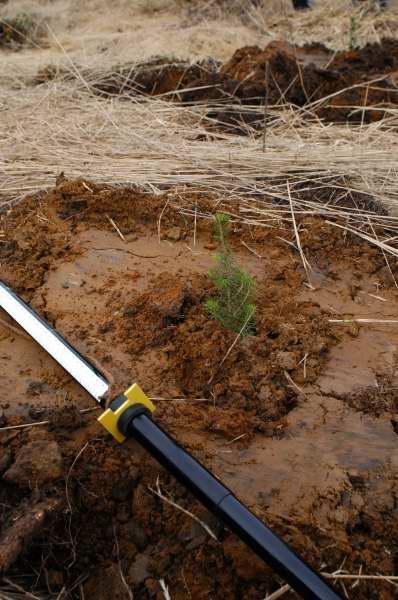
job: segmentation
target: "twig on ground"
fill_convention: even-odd
[[[185,588],[190,599],[191,597],[192,599],[192,595],[185,577],[184,569],[182,566],[181,573],[181,574],[184,585]]]
[[[27,591],[21,586],[9,579],[10,578],[3,577],[3,581],[12,588],[17,591],[22,593],[25,598],[33,600],[41,600],[41,598]],[[2,598],[2,593],[0,589],[0,598]]]
[[[71,529],[73,512],[69,492],[69,482],[72,471],[75,465],[80,457],[86,449],[94,440],[90,440],[84,444],[75,457],[70,467],[66,476],[65,483],[65,491],[68,508],[68,530],[71,542],[72,550],[72,560],[68,566],[68,569],[72,567],[76,561],[76,552],[75,541],[73,538]]]
[[[211,400],[207,398],[193,398],[179,397],[175,398],[155,397],[150,397],[149,399],[153,401],[176,401],[197,402],[211,402]]]
[[[196,242],[197,224],[197,200],[195,200],[194,220],[194,224],[193,241],[193,245],[194,247],[196,246]]]
[[[368,580],[366,581],[386,581],[394,585],[398,585],[394,582],[398,581],[398,576],[370,575],[362,575],[361,573],[355,574],[341,573],[339,569],[337,572],[331,573],[322,572],[321,575],[327,579],[332,579],[340,582],[343,584],[344,580],[354,580],[356,586],[360,581]],[[290,585],[286,584],[271,594],[266,596],[263,600],[276,600],[286,593],[291,590]]]
[[[290,585],[286,584],[274,592],[268,595],[263,599],[265,600],[276,600],[289,591],[291,590]]]
[[[303,357],[299,362],[297,366],[303,364],[303,373],[304,381],[306,378],[306,367],[307,359],[309,355],[309,353],[305,353]]]
[[[225,444],[226,446],[230,445],[239,440],[247,436],[248,434],[249,433],[245,433],[241,434],[229,441]]]
[[[304,390],[298,386],[298,384],[294,382],[294,381],[288,372],[285,369],[284,374],[287,380],[291,385],[297,391],[301,394],[305,394]]]
[[[66,586],[64,585],[59,593],[56,598],[56,600],[61,600],[63,599],[66,592]]]
[[[82,185],[91,193],[94,193],[93,189],[88,186],[84,181],[82,181]]]
[[[160,579],[159,581],[165,600],[171,600],[171,597],[167,586],[164,580],[165,579]]]
[[[259,258],[263,258],[263,256],[262,256],[253,249],[250,247],[242,240],[241,243],[244,247],[246,247],[249,251],[250,252]]]
[[[38,426],[42,426],[46,425],[50,423],[50,420],[43,420],[43,421],[28,423],[19,425],[2,427],[0,428],[0,432],[13,430],[17,430],[21,429],[30,428]],[[100,409],[99,405],[98,407],[95,407],[84,409],[79,410],[80,413],[83,414],[90,412],[95,411]]]
[[[387,299],[377,295],[370,293],[367,294],[367,295],[378,300],[383,302],[387,302]]]
[[[149,491],[150,491],[164,501],[178,510],[182,512],[188,516],[196,522],[216,541],[218,541],[217,537],[207,524],[205,523],[192,513],[179,505],[169,498],[164,495],[161,490],[160,487],[159,477],[157,477],[156,484],[156,490],[148,486]]]
[[[169,197],[168,197],[163,207],[159,216],[157,229],[158,231],[158,239],[160,245],[161,239],[161,221],[163,217],[165,211],[169,203],[170,199]]]
[[[398,320],[388,319],[382,319],[360,318],[352,318],[350,319],[329,319],[328,322],[331,323],[337,323],[348,324],[352,323],[373,324],[398,324]]]
[[[119,544],[117,536],[116,529],[115,525],[113,526],[114,540],[115,538],[116,553],[118,564],[119,571],[121,580],[125,589],[130,600],[133,600],[133,595],[132,591],[125,578],[122,568],[121,564],[120,555]]]
[[[302,249],[300,238],[296,222],[292,199],[291,195],[289,182],[287,182],[287,187],[290,206],[292,220],[296,241],[297,247],[299,251],[307,278],[309,287],[313,289],[309,272],[311,268],[306,258]]]
[[[107,218],[116,231],[120,238],[125,242],[126,240],[125,236],[122,233],[114,220],[108,215],[106,215]]]
[[[262,149],[265,153],[266,141],[267,122],[268,112],[268,108],[269,86],[269,62],[267,59],[266,63],[265,74],[265,90],[264,105],[263,124],[263,128]]]

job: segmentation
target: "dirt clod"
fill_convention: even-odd
[[[55,515],[60,511],[62,504],[61,499],[50,499],[46,501],[38,503],[34,506],[26,505],[25,510],[23,514],[14,515],[14,522],[0,537],[0,574],[5,573],[32,541],[37,536],[42,532],[46,520]]]
[[[128,576],[129,580],[133,586],[138,586],[151,576],[151,561],[147,555],[143,554],[138,554],[134,562],[129,569]]]
[[[122,579],[119,564],[113,563],[104,568],[100,569],[94,574],[84,583],[84,594],[86,598],[99,598],[102,600],[131,600],[131,595]]]
[[[277,353],[276,357],[276,361],[282,369],[286,369],[286,370],[290,371],[294,370],[297,365],[297,360],[296,355],[292,352],[288,352],[282,351]]]
[[[168,229],[165,234],[166,239],[170,240],[171,241],[178,241],[180,240],[182,236],[182,232],[180,228],[178,227],[173,227],[169,229]]]
[[[38,440],[30,443],[25,446],[18,451],[15,461],[9,469],[4,473],[3,478],[7,482],[16,484],[21,487],[32,487],[39,486],[48,482],[55,481],[63,476],[63,463],[59,445],[54,441],[43,440],[43,441]]]

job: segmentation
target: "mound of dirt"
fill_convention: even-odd
[[[94,87],[99,93],[114,94],[134,94],[167,95],[172,99],[187,103],[240,103],[243,109],[211,109],[208,116],[233,129],[245,129],[245,125],[263,127],[264,111],[245,111],[243,106],[264,105],[275,106],[288,103],[301,107],[329,122],[369,122],[383,118],[385,110],[398,105],[398,92],[396,86],[396,74],[398,67],[398,44],[396,40],[384,40],[379,44],[369,44],[362,49],[333,53],[318,45],[297,48],[284,42],[271,42],[264,50],[256,46],[242,48],[236,51],[230,60],[220,66],[214,60],[195,64],[183,63],[169,64],[162,60],[137,67],[131,66],[118,69],[111,75],[98,80]]]
[[[167,94],[178,99],[182,98],[177,92],[191,87],[192,82],[205,80],[215,74],[219,65],[216,61],[211,59],[191,64],[187,62],[176,62],[161,58],[156,58],[142,65],[124,65],[95,83],[93,88],[102,95],[140,94],[157,96]]]

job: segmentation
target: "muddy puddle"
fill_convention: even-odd
[[[331,323],[330,319],[398,320],[397,291],[386,276],[384,257],[359,239],[347,236],[317,219],[307,219],[301,238],[313,268],[313,288],[309,290],[299,257],[284,240],[293,234],[285,230],[236,227],[231,239],[239,263],[254,275],[257,287],[256,335],[239,341],[222,363],[236,336],[208,318],[202,304],[214,291],[207,276],[216,248],[209,223],[185,217],[159,196],[63,180],[51,191],[32,198],[0,217],[7,244],[1,244],[1,278],[12,286],[109,377],[116,391],[138,381],[157,406],[156,419],[212,470],[316,568],[332,573],[343,564],[348,573],[393,574],[397,548],[397,498],[398,464],[396,422],[398,407],[396,363],[398,324]],[[280,581],[132,442],[117,447],[95,421],[96,413],[79,412],[92,406],[89,398],[52,361],[1,314],[0,335],[1,423],[5,427],[46,420],[47,424],[21,429],[1,430],[0,547],[20,521],[31,534],[24,547],[0,555],[0,570],[34,592],[57,596],[62,588],[71,589],[69,597],[129,598],[120,571],[138,599],[161,598],[160,578],[166,580],[173,598],[261,598],[280,587]],[[349,591],[349,598],[395,598],[391,582],[364,581]],[[216,532],[219,542],[210,539],[200,526],[154,494],[157,476],[163,493],[205,521]],[[36,510],[47,515],[37,530],[31,525]],[[53,458],[38,470],[43,453]],[[206,202],[208,212],[212,202],[194,197],[193,202]],[[329,244],[319,244],[321,229]],[[398,269],[392,258],[389,268]]]

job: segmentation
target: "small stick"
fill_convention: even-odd
[[[159,481],[159,477],[157,477],[156,484],[156,490],[148,486],[148,488],[151,492],[170,505],[179,510],[191,518],[196,522],[216,541],[218,541],[217,537],[207,524],[205,523],[196,516],[173,501],[165,496],[161,491]]]
[[[370,293],[368,293],[369,296],[381,301],[386,302],[387,302],[387,299],[384,298],[380,296]]]
[[[165,579],[160,579],[159,582],[160,585],[164,596],[165,598],[165,600],[171,600],[171,597],[167,586],[164,580]],[[131,597],[132,599],[132,596]]]
[[[305,394],[305,392],[297,385],[286,370],[285,369],[284,374],[289,383],[301,394]]]
[[[235,442],[242,438],[247,436],[248,434],[249,433],[244,433],[227,442],[225,445],[230,445]]]
[[[113,219],[108,215],[106,215],[107,218],[116,231],[119,236],[122,240],[122,241],[126,242],[126,239]]]
[[[61,600],[63,597],[66,591],[66,586],[64,585],[61,590],[59,594],[57,595],[56,600]]]
[[[264,118],[263,127],[263,138],[262,142],[263,144],[262,149],[264,153],[265,151],[266,140],[267,118],[268,107],[269,87],[269,61],[266,62],[265,79],[265,86],[264,109],[264,115],[263,120]]]
[[[286,593],[291,589],[289,585],[287,584],[286,584],[280,588],[273,593],[265,597],[264,600],[276,600]]]
[[[398,581],[398,576],[392,575],[369,575],[353,574],[349,574],[321,573],[324,577],[329,578],[337,579],[337,580],[341,579],[352,580],[380,580],[384,581],[393,582]]]
[[[193,242],[194,248],[196,245],[196,239],[197,221],[197,200],[195,200],[195,206],[194,223],[194,227]]]
[[[263,256],[262,256],[255,251],[255,250],[251,248],[250,248],[242,239],[241,244],[245,247],[253,254],[259,258],[263,259]]]
[[[82,183],[83,185],[89,192],[94,193],[92,189],[83,181]]]
[[[293,207],[293,203],[291,195],[289,182],[287,181],[286,185],[287,185],[288,194],[290,206],[293,225],[294,230],[295,234],[297,247],[299,251],[302,260],[303,266],[307,276],[308,284],[311,289],[315,289],[312,285],[309,273],[309,264],[306,258],[302,249],[301,243],[297,226]]]
[[[328,322],[333,323],[362,323],[373,324],[371,323],[380,324],[398,324],[398,320],[379,319],[359,318],[355,318],[351,319],[329,319]]]
[[[116,552],[119,570],[121,580],[125,589],[130,600],[133,600],[133,594],[130,587],[127,582],[124,575],[121,564],[120,557],[120,553],[119,544],[116,532],[116,528],[114,524],[113,529],[113,531],[115,540]]]
[[[76,553],[76,545],[72,535],[72,519],[73,513],[72,506],[69,494],[69,480],[73,469],[80,457],[93,440],[90,440],[84,444],[75,457],[72,463],[66,476],[65,483],[65,494],[67,502],[68,508],[68,531],[71,543],[72,549],[72,559],[67,568],[71,568],[75,564],[77,556]]]
[[[179,397],[175,398],[155,397],[150,397],[149,399],[153,401],[178,401],[199,402],[211,402],[211,400],[206,398],[191,398]]]
[[[309,355],[308,353],[305,353],[304,357],[302,358],[298,364],[298,366],[302,364],[303,364],[303,371],[304,379],[306,379],[306,362]]]
[[[163,207],[158,220],[158,240],[160,245],[161,239],[161,221],[163,217],[165,211],[169,203],[170,199],[169,197],[168,197]]]
[[[41,426],[49,424],[51,422],[48,420],[44,420],[44,421],[28,423],[19,425],[12,426],[8,426],[0,428],[0,432],[28,428],[39,426]],[[98,407],[96,407],[78,410],[82,414],[101,409],[100,408],[99,405]]]
[[[398,580],[398,576],[369,575],[353,574],[326,573],[321,573],[322,576],[328,579],[343,580],[355,580],[359,582],[361,580],[381,580],[386,581],[395,585],[393,582]],[[291,590],[290,585],[286,584],[271,594],[266,596],[263,600],[276,600],[286,593]]]
[[[20,592],[24,595],[24,597],[34,600],[41,600],[39,597],[27,591],[23,588],[14,582],[7,578],[3,577],[3,581],[8,585],[16,590]]]

